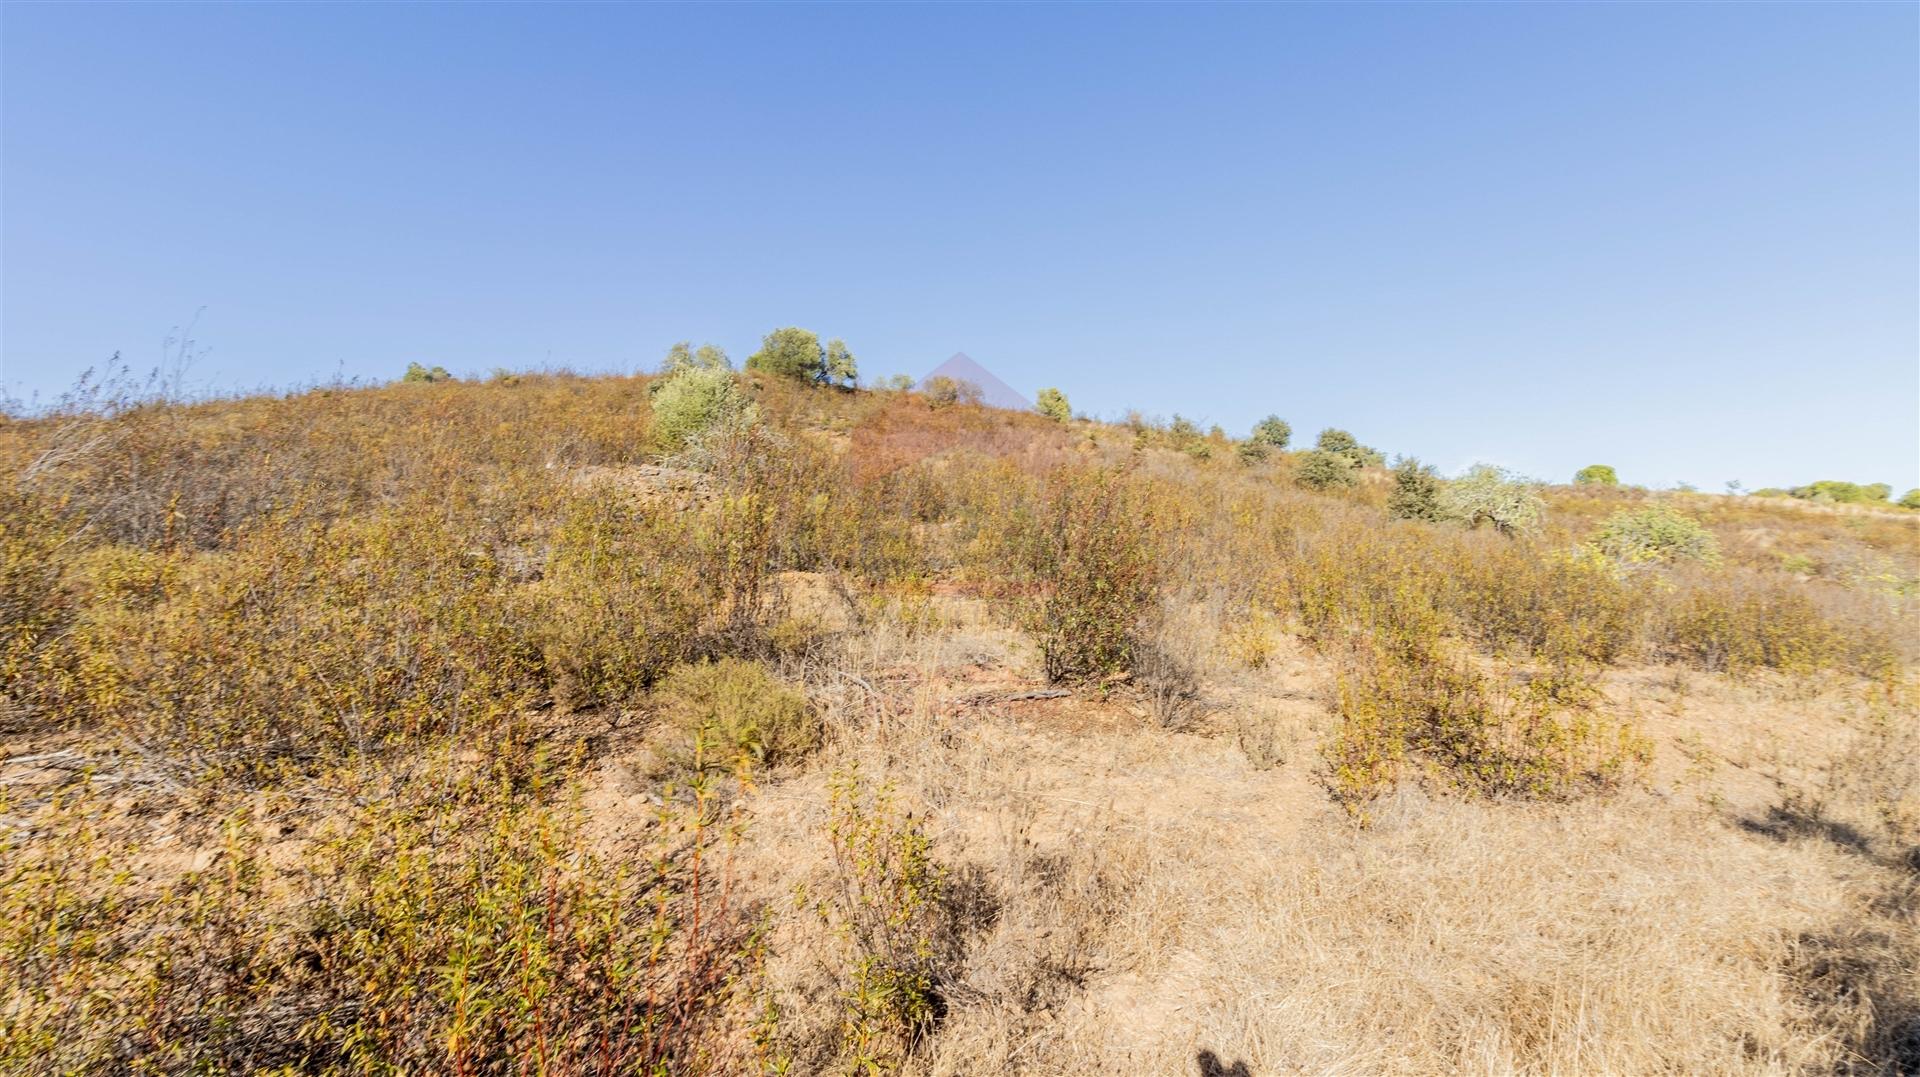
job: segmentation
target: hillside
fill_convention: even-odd
[[[0,962],[0,1071],[25,1074],[199,1072],[1169,1074],[1524,1072],[1896,1073],[1920,1070],[1920,513],[1766,499],[1394,474],[1359,445],[1343,460],[1152,423],[1104,424],[697,368],[660,379],[526,374],[177,404],[100,394],[0,429]]]

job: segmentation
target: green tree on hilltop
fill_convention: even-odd
[[[731,369],[731,362],[723,350],[711,344],[703,344],[695,351],[690,342],[682,341],[671,346],[660,368],[660,375],[671,376],[686,370],[701,369]]]
[[[1285,449],[1290,442],[1291,426],[1276,415],[1270,415],[1255,424],[1250,435],[1250,441],[1275,449]]]
[[[410,362],[401,379],[402,383],[434,383],[452,380],[452,375],[443,367],[438,365],[428,368],[417,362]]]
[[[1043,415],[1060,422],[1064,422],[1071,418],[1071,409],[1066,395],[1056,388],[1048,387],[1040,390],[1036,399],[1036,410]]]
[[[1296,484],[1319,491],[1356,485],[1356,466],[1348,456],[1317,449],[1301,454],[1295,475]]]
[[[1356,468],[1376,467],[1384,464],[1384,455],[1378,451],[1362,444],[1349,432],[1335,428],[1327,428],[1320,433],[1316,446],[1319,452],[1330,453],[1344,457]]]
[[[1396,464],[1394,471],[1394,487],[1387,504],[1389,515],[1394,518],[1436,521],[1444,518],[1439,501],[1441,482],[1433,468],[1422,464],[1415,458],[1403,457]]]
[[[824,380],[831,385],[849,387],[856,385],[858,380],[857,364],[855,358],[843,340],[835,338],[826,345],[824,360]]]
[[[762,348],[747,359],[746,368],[810,383],[826,379],[826,355],[817,335],[811,331],[795,327],[785,327],[774,330],[763,338]]]

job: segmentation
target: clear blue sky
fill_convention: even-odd
[[[1481,458],[1561,481],[1578,465],[1611,461],[1629,482],[1763,485],[1835,478],[1920,486],[1920,9],[1912,5],[736,6],[61,5],[0,7],[4,100],[0,376],[15,395],[54,394],[114,351],[152,366],[168,329],[201,308],[199,384],[221,389],[394,376],[412,359],[466,371],[551,365],[598,371],[652,367],[673,340],[715,341],[740,361],[768,328],[795,323],[848,339],[867,374],[921,373],[962,349],[1026,392],[1058,384],[1082,412],[1184,414],[1240,432],[1271,410],[1308,437],[1327,424],[1453,470]]]

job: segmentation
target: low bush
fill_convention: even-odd
[[[1657,504],[1634,509],[1621,510],[1608,518],[1592,538],[1593,545],[1607,556],[1625,564],[1636,565],[1680,560],[1714,563],[1720,560],[1717,538],[1698,521],[1667,506]]]
[[[1152,499],[1140,479],[1115,469],[1064,467],[1049,475],[1041,513],[1024,542],[1027,569],[1041,590],[1026,619],[1038,639],[1047,678],[1054,682],[1095,677],[1128,669],[1141,621],[1156,599],[1159,568],[1154,544],[1159,522]]]
[[[1388,515],[1394,518],[1434,521],[1444,518],[1439,500],[1441,484],[1433,469],[1410,457],[1399,461],[1393,470],[1394,488],[1387,502]]]
[[[1071,418],[1071,408],[1066,395],[1056,388],[1049,387],[1041,389],[1037,396],[1036,409],[1040,414],[1059,422],[1065,422]]]
[[[1379,467],[1385,462],[1384,454],[1360,443],[1350,432],[1329,427],[1319,434],[1316,444],[1317,451],[1345,457],[1355,468]]]
[[[718,427],[748,424],[757,420],[757,409],[739,388],[732,372],[724,367],[691,366],[658,382],[653,386],[652,403],[653,412],[652,431],[657,444],[664,449],[676,449]]]
[[[959,405],[978,405],[982,399],[982,390],[972,382],[939,375],[928,379],[922,387],[922,392],[929,406],[935,410]]]
[[[1588,551],[1542,551],[1511,543],[1463,545],[1433,567],[1448,578],[1438,586],[1439,602],[1455,619],[1463,635],[1498,653],[1557,662],[1574,661],[1604,666],[1617,664],[1641,651],[1644,622],[1652,596],[1643,581],[1624,577],[1614,564]]]
[[[1825,668],[1843,668],[1871,677],[1886,677],[1899,667],[1899,650],[1887,626],[1869,622],[1845,623],[1828,614],[1807,591],[1787,583],[1756,580],[1744,575],[1728,574],[1685,582],[1662,606],[1655,630],[1656,646],[1661,655],[1711,670],[1736,673],[1763,668],[1804,675]]]
[[[716,661],[680,665],[669,670],[652,692],[651,701],[656,714],[668,733],[670,754],[682,765],[732,770],[743,760],[757,768],[793,762],[819,745],[822,726],[803,695],[781,683],[763,664],[730,656]]]
[[[18,833],[6,832],[9,884],[0,894],[0,954],[15,974],[0,984],[0,1068],[19,1073],[279,1073],[738,1072],[739,1059],[717,1018],[742,992],[753,944],[747,922],[729,903],[724,855],[735,828],[716,826],[709,795],[680,796],[663,808],[648,868],[602,858],[585,836],[576,801],[551,799],[544,782],[470,776],[447,763],[434,780],[369,786],[285,874],[271,870],[261,841],[262,821],[241,810],[229,817],[214,861],[149,893],[138,888],[125,865],[126,839],[105,836],[103,804],[83,793],[48,807],[35,823],[43,839],[15,850]]]
[[[72,662],[65,640],[75,615],[75,598],[64,580],[58,553],[73,541],[73,528],[47,499],[33,497],[9,486],[0,490],[0,729],[9,724],[8,719],[57,712],[62,698],[71,690]]]
[[[1436,644],[1403,637],[1362,643],[1348,661],[1338,686],[1339,724],[1326,750],[1332,794],[1351,812],[1364,819],[1367,804],[1413,773],[1465,794],[1560,798],[1611,785],[1650,758],[1650,745],[1628,725],[1608,719],[1598,708],[1600,697],[1588,673],[1566,666],[1514,687],[1476,671],[1469,662],[1447,656]]]
[[[1316,450],[1299,454],[1295,471],[1295,480],[1298,485],[1310,489],[1322,491],[1353,486],[1357,481],[1357,467],[1348,456],[1332,452]]]
[[[1595,464],[1582,468],[1575,473],[1573,480],[1575,485],[1617,486],[1619,481],[1615,469],[1609,465]]]
[[[161,590],[102,591],[74,629],[85,708],[68,714],[69,723],[102,725],[144,752],[158,753],[190,774],[257,781],[353,756],[365,757],[406,741],[459,729],[476,736],[497,736],[538,694],[537,656],[520,636],[504,600],[500,567],[428,519],[393,513],[330,525],[296,525],[256,531],[227,555],[172,564],[156,576]]]
[[[565,711],[630,703],[671,667],[695,655],[706,615],[716,598],[716,580],[706,574],[681,524],[610,501],[582,498],[567,503],[542,578],[516,597],[526,635],[541,657],[550,698]]]
[[[932,856],[932,842],[918,821],[900,807],[891,785],[872,785],[854,767],[834,775],[829,836],[834,861],[831,885],[812,902],[816,914],[843,942],[847,967],[840,1054],[848,1073],[897,1073],[930,1033],[946,1005],[941,993],[950,986],[957,963],[957,941],[944,903],[946,876]]]

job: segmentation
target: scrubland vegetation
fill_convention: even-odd
[[[1487,467],[1452,480],[1330,428],[1302,452],[1276,416],[1240,440],[1190,422],[1078,420],[1056,390],[1030,415],[987,409],[960,383],[862,390],[847,346],[785,328],[736,374],[717,349],[677,346],[658,376],[500,375],[482,383],[416,367],[399,384],[194,403],[88,386],[50,414],[0,422],[0,956],[0,1070],[19,1073],[1232,1073],[1618,1072],[1897,1073],[1920,1067],[1920,618],[1920,516],[1886,503],[1648,493],[1598,465],[1548,487]]]

